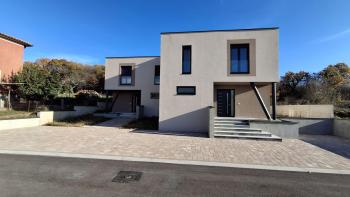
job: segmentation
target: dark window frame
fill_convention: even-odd
[[[159,99],[159,92],[151,92],[150,95],[150,99]]]
[[[160,65],[155,65],[154,74],[154,85],[160,85]],[[156,76],[159,76],[159,81],[157,84],[156,81]],[[155,75],[157,74],[156,70],[157,72],[157,67],[159,67],[159,75]]]
[[[177,85],[176,90],[177,95],[196,95],[196,86],[178,86]],[[193,90],[193,93],[179,93],[179,89],[182,88],[193,88],[194,92]]]
[[[126,86],[128,86],[133,85],[133,76],[132,78],[133,72],[133,66],[131,65],[121,65],[120,68],[120,76],[119,85]],[[131,69],[130,75],[124,75],[122,72],[123,67],[130,67]],[[131,78],[130,83],[123,83],[122,80],[123,77],[129,77]]]
[[[230,74],[250,74],[250,47],[248,43],[243,43],[245,44],[230,44]],[[240,51],[239,49],[242,48],[247,48],[247,71],[245,72],[234,72],[232,68],[232,49],[234,48],[238,48],[238,62],[240,61]],[[239,62],[238,64],[240,64]]]
[[[192,45],[183,45],[182,48],[182,74],[191,74],[192,72]],[[189,49],[190,49],[190,55],[189,59],[190,57],[189,66],[189,70],[188,72],[184,72],[184,60],[185,62],[184,53],[186,48]]]

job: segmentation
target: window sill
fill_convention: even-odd
[[[195,96],[197,94],[175,94],[178,96]]]
[[[251,74],[248,72],[231,72],[229,73],[234,75],[237,74]]]
[[[118,84],[121,86],[135,86],[132,84]]]

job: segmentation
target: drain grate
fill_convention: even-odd
[[[142,172],[132,171],[120,171],[117,175],[117,176],[112,179],[112,182],[124,183],[135,182],[140,180],[142,175]]]

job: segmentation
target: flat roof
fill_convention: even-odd
[[[171,32],[161,32],[161,35],[168,34],[177,34],[194,33],[200,33],[217,32],[222,32],[239,31],[253,31],[270,30],[275,30],[280,28],[278,27],[269,27],[267,28],[255,28],[239,29],[230,29],[214,30],[207,30],[191,31],[187,31]]]
[[[22,45],[25,47],[32,47],[33,45],[28,42],[21,40],[5,34],[4,33],[0,33],[0,38],[2,38],[9,41]]]
[[[106,59],[110,59],[117,58],[115,59],[120,58],[148,58],[157,57],[161,57],[159,56],[122,56],[120,57],[105,57]]]

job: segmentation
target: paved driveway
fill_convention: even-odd
[[[129,129],[121,129],[110,127],[53,127],[44,126],[22,129],[0,131],[0,149],[7,150],[40,151],[91,154],[100,154],[149,158],[204,161],[225,162],[239,164],[266,165],[292,167],[337,169],[350,170],[350,160],[345,157],[318,146],[302,140],[294,139],[285,139],[281,142],[260,141],[231,139],[211,139],[203,137],[167,135],[154,134],[147,132],[136,132]]]

